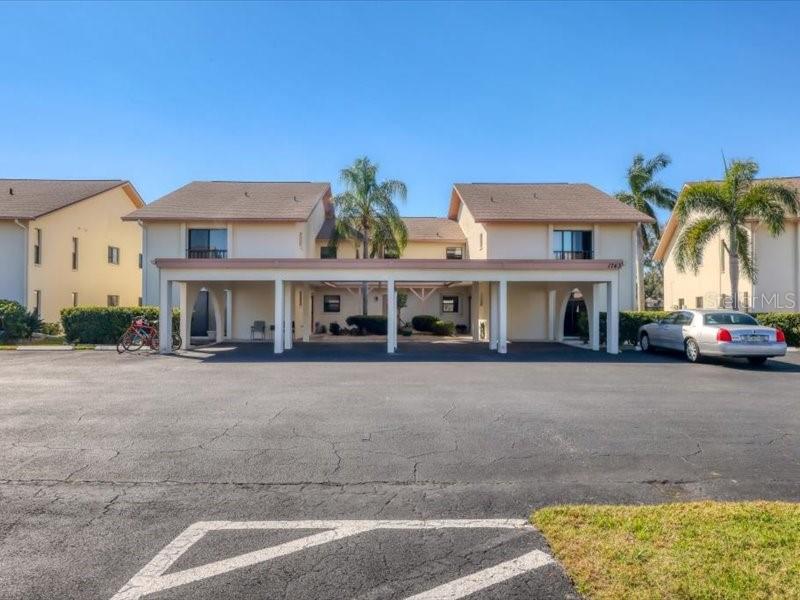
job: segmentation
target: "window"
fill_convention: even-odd
[[[190,229],[188,232],[188,239],[187,258],[213,259],[220,259],[227,258],[227,229]]]
[[[303,244],[303,232],[299,232],[298,235],[298,240],[299,248],[301,248],[302,250]]]
[[[42,312],[42,297],[41,290],[34,290],[34,311],[38,318],[41,318]]]
[[[685,299],[683,298],[679,298],[678,301],[678,308],[684,308],[685,306]]]
[[[702,309],[703,307],[703,298],[702,296],[698,296],[695,300],[695,308]]]
[[[329,246],[322,246],[320,249],[320,259],[337,259],[337,248]]]
[[[483,250],[484,246],[484,237],[483,233],[480,233],[479,236],[479,250]]]
[[[693,321],[694,317],[693,313],[685,312],[680,312],[676,317],[673,324],[685,326],[691,325],[692,321]]]
[[[326,313],[340,313],[341,296],[337,295],[323,295],[323,311]]]
[[[34,250],[33,263],[36,265],[41,265],[42,251],[42,231],[38,228],[34,228],[35,236]]]
[[[140,253],[138,255],[138,268],[141,269],[143,268],[143,255],[144,254]]]
[[[747,292],[743,292],[742,305],[741,309],[746,311],[749,307],[749,293]]]
[[[140,308],[143,304],[143,300],[142,297],[138,297],[138,305]]]
[[[446,259],[463,259],[463,247],[446,247]]]
[[[592,231],[576,230],[555,230],[553,233],[553,258],[560,260],[580,260],[593,258],[592,241]]]
[[[108,254],[107,259],[109,264],[119,265],[120,257],[120,250],[118,247],[108,246]]]
[[[704,315],[704,323],[708,325],[758,325],[758,322],[752,316],[734,312],[720,312],[718,313],[711,313]]]
[[[78,293],[76,292],[72,292],[71,297],[72,295],[72,305],[73,307],[77,307],[78,305]]]
[[[459,296],[443,296],[441,300],[441,313],[459,313]]]
[[[78,238],[74,237],[72,239],[72,269],[77,271],[78,267]]]
[[[395,248],[385,248],[384,246],[382,254],[384,259],[398,259],[400,255],[399,249]]]
[[[115,307],[119,306],[119,296],[117,295],[108,295],[107,298],[107,306],[111,307]]]

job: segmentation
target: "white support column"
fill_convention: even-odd
[[[309,284],[304,284],[302,291],[302,305],[303,341],[306,342],[310,342],[310,335],[313,325],[311,322],[311,308],[312,304],[311,293],[311,288]]]
[[[284,349],[288,350],[293,348],[293,334],[292,327],[294,298],[293,291],[293,284],[290,282],[286,282],[284,288]]]
[[[215,330],[215,336],[214,343],[220,343],[223,339],[223,322],[225,315],[223,310],[222,303],[218,288],[209,287],[208,292],[214,314]]]
[[[556,305],[557,301],[557,290],[548,290],[548,295],[547,308],[548,312],[547,331],[547,339],[553,342],[556,338],[556,315],[557,309]]]
[[[283,353],[284,347],[283,348],[284,340],[283,332],[284,316],[284,282],[280,279],[274,280],[274,353],[278,354]]]
[[[501,280],[499,283],[499,331],[498,352],[502,354],[507,353],[507,330],[508,296],[507,288],[509,283],[505,280]]]
[[[233,322],[232,315],[233,317],[232,302],[232,289],[225,289],[225,338],[223,339],[229,340],[233,339]]]
[[[499,330],[499,313],[498,284],[495,282],[490,282],[490,330],[489,334],[490,340],[490,350],[497,350],[498,346]]]
[[[162,354],[168,354],[172,353],[172,335],[171,294],[172,282],[168,280],[163,272],[159,270],[159,352]]]
[[[603,296],[604,288],[607,284],[595,283],[593,286],[593,291],[591,308],[592,312],[590,320],[590,339],[591,349],[598,352],[600,348],[600,301]]]
[[[473,342],[479,342],[479,325],[480,303],[480,284],[474,281],[471,287],[471,296],[470,307],[471,311],[470,320],[470,330],[471,328]]]
[[[397,305],[395,287],[395,283],[392,278],[387,281],[387,352],[391,354],[395,352],[397,348]]]
[[[608,353],[613,354],[619,353],[619,300],[618,296],[619,292],[617,279],[616,278],[607,283],[607,300],[606,304],[607,312],[607,321],[606,348]]]
[[[189,285],[185,282],[178,282],[180,321],[179,332],[181,339],[181,349],[184,350],[188,349],[190,345],[190,335],[191,311],[193,307],[189,306],[189,299],[188,295],[189,289]]]

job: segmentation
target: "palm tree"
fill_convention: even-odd
[[[391,179],[383,181],[377,181],[378,164],[372,163],[366,156],[355,160],[352,165],[341,170],[340,177],[346,188],[344,192],[334,197],[336,224],[329,244],[334,248],[343,240],[349,240],[361,245],[360,258],[365,259],[386,255],[399,256],[407,245],[408,233],[405,225],[394,202],[395,198],[405,201],[407,193],[406,185],[402,181]],[[362,311],[365,316],[368,311],[368,299],[367,282],[362,282]]]
[[[739,310],[738,296],[739,274],[741,269],[752,283],[756,281],[757,270],[751,250],[749,235],[745,223],[753,219],[765,225],[771,236],[776,237],[784,231],[786,214],[796,216],[800,209],[796,192],[792,189],[774,181],[755,181],[759,169],[758,164],[751,160],[737,160],[726,166],[723,181],[705,181],[687,185],[680,194],[675,209],[682,231],[676,243],[676,266],[681,273],[690,267],[696,274],[701,264],[704,250],[710,240],[720,233],[727,241],[731,293],[733,308]]]
[[[638,310],[645,310],[645,289],[642,263],[644,254],[649,252],[651,248],[661,235],[655,208],[672,210],[675,204],[677,193],[673,190],[665,186],[655,179],[656,174],[668,166],[671,162],[670,157],[662,153],[646,161],[642,154],[636,154],[627,173],[629,191],[619,192],[615,195],[617,199],[631,206],[654,219],[653,223],[642,223],[637,230],[637,256],[635,261],[637,289],[637,304]]]

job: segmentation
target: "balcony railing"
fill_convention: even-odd
[[[577,251],[556,250],[554,253],[554,258],[558,260],[585,260],[592,259],[593,255],[592,251],[588,250],[581,251]]]
[[[187,255],[189,259],[223,259],[227,258],[227,250],[215,249],[187,249]]]

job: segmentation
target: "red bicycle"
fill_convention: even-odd
[[[143,316],[138,316],[133,320],[128,328],[119,339],[117,346],[117,351],[121,353],[126,351],[131,352],[137,351],[146,345],[153,350],[157,351],[159,348],[159,336],[158,329],[153,325]],[[178,333],[172,332],[172,350],[180,348],[181,344],[181,338]]]

